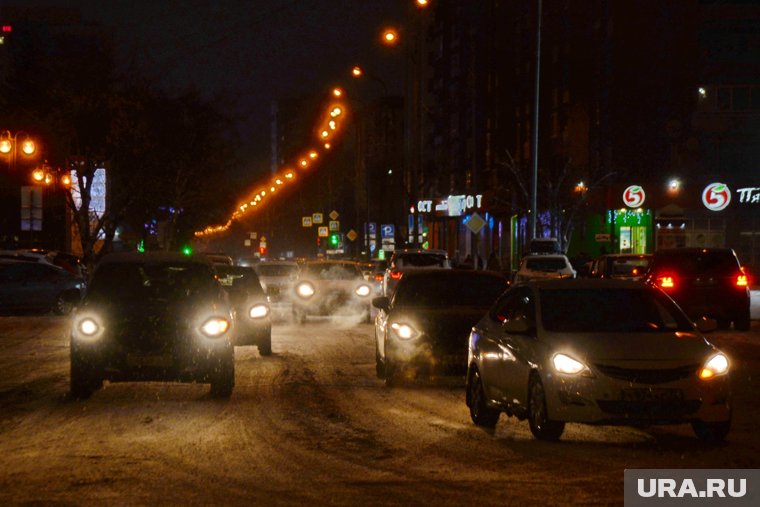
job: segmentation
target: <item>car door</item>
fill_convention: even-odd
[[[490,382],[493,389],[492,394],[497,399],[510,403],[516,399],[522,400],[531,366],[535,339],[535,330],[525,334],[509,331],[508,323],[520,321],[525,322],[529,328],[535,329],[535,309],[533,293],[529,287],[517,287],[508,293],[501,305],[496,307],[493,316],[500,324],[494,328],[490,335],[493,342],[488,345],[491,359],[488,374],[483,373],[484,383]]]

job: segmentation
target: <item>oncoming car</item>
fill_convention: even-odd
[[[501,412],[529,421],[530,430],[537,439],[558,440],[567,423],[638,425],[690,423],[697,437],[704,440],[722,440],[729,431],[732,414],[729,380],[729,358],[707,341],[696,326],[670,298],[656,287],[636,282],[608,280],[547,280],[515,285],[502,296],[470,333],[466,400],[474,424],[495,427]],[[701,321],[702,330],[715,329],[716,321]]]
[[[467,364],[467,338],[472,327],[486,312],[494,302],[508,287],[508,280],[499,273],[483,271],[463,270],[419,270],[406,274],[399,282],[392,300],[385,297],[374,298],[373,303],[380,310],[375,320],[376,366],[376,375],[390,385],[399,377],[413,372],[417,377],[420,373],[465,373]]]
[[[306,262],[301,268],[298,280],[294,283],[293,312],[294,321],[302,324],[308,316],[328,316],[332,315],[353,316],[359,315],[363,317],[365,321],[369,321],[372,287],[364,278],[358,264],[350,261],[325,260]]]
[[[70,389],[73,397],[86,398],[102,386],[103,381],[170,381],[210,383],[212,397],[229,397],[234,387],[234,348],[232,340],[233,313],[226,294],[217,280],[210,264],[203,258],[170,253],[125,253],[107,255],[97,266],[82,304],[73,317],[70,340]]]
[[[255,271],[249,267],[221,265],[213,265],[218,280],[227,292],[235,314],[234,337],[233,342],[235,346],[243,346],[256,345],[261,356],[267,356],[272,354],[271,337],[271,315],[269,302]]]

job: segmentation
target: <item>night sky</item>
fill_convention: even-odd
[[[406,5],[405,0],[256,0],[252,1],[214,0],[161,0],[157,1],[85,0],[12,1],[0,0],[7,5],[63,6],[80,8],[84,23],[96,23],[113,32],[121,63],[134,60],[139,69],[169,90],[195,86],[209,97],[220,97],[240,123],[240,130],[246,142],[246,152],[260,164],[268,161],[269,123],[269,104],[276,99],[325,92],[333,85],[349,81],[349,69],[358,62],[385,81],[392,94],[403,90],[403,56],[377,44],[380,29],[387,24],[397,25],[403,21]]]

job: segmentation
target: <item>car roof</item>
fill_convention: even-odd
[[[734,250],[730,248],[718,247],[703,248],[697,247],[682,247],[680,248],[660,249],[655,252],[655,256],[661,255],[684,254],[688,255],[702,253],[721,253],[735,255]]]
[[[597,289],[601,288],[616,289],[621,289],[625,288],[634,289],[644,289],[651,286],[643,282],[637,281],[614,279],[582,278],[571,279],[566,277],[565,279],[542,279],[530,280],[516,283],[514,286],[532,286],[537,288],[560,289]]]

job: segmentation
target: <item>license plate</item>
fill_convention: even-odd
[[[679,389],[655,388],[648,389],[646,388],[633,388],[631,389],[623,389],[621,393],[621,399],[624,401],[641,401],[645,402],[652,401],[676,401],[683,400],[683,392]]]
[[[127,365],[134,367],[168,367],[172,366],[173,362],[172,356],[168,355],[139,355],[129,354],[127,357]]]

